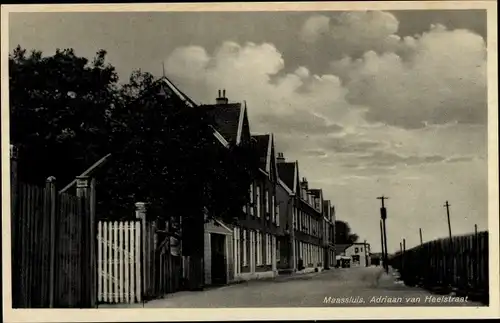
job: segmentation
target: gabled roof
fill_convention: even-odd
[[[241,138],[241,134],[243,125],[243,121],[245,113],[245,107],[240,104],[242,103],[229,103],[225,104],[203,105],[200,107],[204,109],[214,121],[214,126],[223,137],[229,142],[238,144]]]
[[[269,175],[270,165],[270,161],[271,139],[271,134],[265,134],[263,135],[251,135],[252,139],[256,141],[254,147],[255,147],[256,153],[259,158],[259,168],[266,171]]]
[[[314,196],[317,198],[321,198],[322,196],[322,190],[320,189],[310,189],[309,192]]]
[[[195,107],[198,105],[180,90],[165,76],[162,76],[157,82],[164,86],[162,86],[162,90],[166,92],[168,94],[174,94],[181,99],[184,103],[190,107]]]
[[[271,178],[272,181],[277,182],[279,179],[279,174],[275,152],[274,136],[275,135],[271,134],[270,139],[270,143],[268,149],[267,163],[266,167],[268,167],[268,173],[270,174]]]
[[[278,169],[279,177],[287,187],[290,191],[295,192],[296,188],[294,185],[295,181],[296,169],[296,163],[294,162],[281,162],[283,163],[278,163]]]
[[[323,203],[323,212],[324,216],[330,216],[331,214],[331,204],[330,200],[324,200]]]
[[[198,107],[198,105],[190,98],[174,85],[166,76],[163,76],[153,83],[152,87],[160,86],[160,91],[164,94],[168,96],[174,95],[181,99],[186,105],[193,108]],[[212,126],[213,132],[214,135],[217,139],[226,149],[229,145],[227,139],[224,138],[215,127]]]

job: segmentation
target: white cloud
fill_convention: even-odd
[[[285,63],[281,53],[272,45],[264,43],[260,44],[249,43],[242,45],[230,42],[225,42],[210,55],[198,47],[188,47],[177,49],[166,59],[166,67],[169,74],[175,79],[189,87],[189,93],[193,93],[205,103],[212,101],[217,89],[225,88],[229,99],[233,101],[241,101],[246,100],[249,107],[249,114],[252,119],[263,118],[269,123],[288,124],[287,120],[299,121],[296,116],[300,115],[302,120],[313,122],[310,127],[317,126],[326,131],[337,132],[342,123],[362,122],[360,110],[356,109],[345,101],[346,92],[337,76],[333,75],[311,75],[307,67],[298,67],[293,73],[283,74]],[[259,124],[253,124],[254,130],[259,131]]]
[[[312,43],[319,39],[322,36],[329,33],[330,25],[329,27],[330,22],[330,18],[322,15],[316,15],[307,19],[302,27],[300,35],[299,35],[301,40],[310,43]]]
[[[398,20],[390,13],[379,11],[354,11],[344,13],[339,16],[332,25],[330,32],[334,42],[348,54],[361,51],[362,52],[368,49],[374,50],[383,48],[391,45],[400,39],[396,35],[399,25]]]
[[[396,34],[399,26],[399,22],[391,13],[380,11],[354,11],[350,12],[344,12],[336,16],[332,19],[323,15],[318,15],[310,17],[303,25],[299,38],[307,43],[312,43],[322,41],[333,43],[336,51],[347,56],[356,56],[363,53],[368,50],[373,50],[377,52],[392,51],[398,47],[401,40]]]
[[[345,85],[349,91],[348,100],[355,104],[365,105],[369,107],[368,118],[372,121],[377,121],[402,127],[414,128],[423,127],[429,123],[443,124],[456,121],[460,123],[484,124],[486,120],[487,108],[486,83],[486,47],[483,38],[466,30],[447,30],[442,26],[433,26],[429,31],[418,37],[404,40],[407,56],[403,57],[395,53],[379,54],[373,51],[366,52],[361,59],[346,58],[332,62],[333,71],[343,79]]]

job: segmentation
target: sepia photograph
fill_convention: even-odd
[[[396,2],[169,4],[2,6],[2,211],[4,308],[8,321],[145,320],[189,320],[292,319],[294,313],[303,318],[420,317],[428,310],[436,317],[498,317],[498,138],[496,2]],[[54,310],[38,317],[23,310]]]

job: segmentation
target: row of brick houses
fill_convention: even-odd
[[[335,263],[335,244],[334,237],[335,209],[330,201],[324,199],[322,190],[310,188],[305,177],[301,178],[298,161],[287,162],[283,154],[275,150],[274,134],[251,135],[246,103],[230,103],[224,92],[220,92],[215,104],[201,106],[215,119],[215,128],[227,143],[245,144],[252,140],[259,158],[259,168],[256,176],[248,191],[248,202],[243,208],[245,216],[236,224],[231,225],[218,220],[205,224],[205,234],[204,279],[206,285],[230,283],[236,281],[273,277],[279,274],[316,271],[333,267]]]

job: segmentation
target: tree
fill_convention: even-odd
[[[200,275],[190,281],[192,288],[199,288],[202,284],[202,263],[204,255],[204,219],[219,218],[226,222],[232,222],[242,215],[242,208],[248,196],[248,188],[257,168],[258,160],[250,145],[224,147],[216,139],[211,126],[214,122],[202,107],[189,107],[178,97],[169,93],[160,80],[156,81],[147,73],[136,71],[132,75],[129,83],[121,89],[119,102],[111,113],[113,128],[111,140],[113,163],[104,169],[100,179],[105,185],[100,187],[99,210],[114,218],[129,214],[134,202],[140,201],[148,203],[150,207],[150,216],[163,218],[171,223],[182,223],[183,255],[190,256],[190,272],[196,272]],[[180,232],[170,232],[176,236]]]
[[[102,189],[107,196],[99,199],[113,202],[107,204],[110,213],[114,211],[121,212],[120,207],[126,206],[130,207],[139,200],[164,210],[186,219],[196,214],[200,216],[205,208],[209,210],[208,218],[217,217],[229,222],[241,215],[243,205],[246,201],[249,185],[258,161],[250,146],[232,146],[226,149],[214,138],[212,126],[213,122],[203,108],[186,106],[184,102],[174,95],[168,95],[160,81],[155,81],[151,74],[135,70],[131,76],[129,83],[121,87],[119,103],[111,110],[110,119],[113,126],[110,139],[113,161],[106,169],[103,179],[106,183],[106,189]]]
[[[55,55],[42,57],[42,52],[34,50],[28,55],[19,45],[9,57],[11,142],[19,148],[19,159],[20,179],[34,183],[43,183],[48,176],[55,176],[61,185],[65,185],[104,155],[108,149],[108,133],[109,129],[108,114],[116,98],[116,83],[118,79],[114,67],[105,62],[106,52],[101,49],[90,63],[86,58],[77,56],[73,49],[56,50]]]
[[[335,220],[335,240],[337,244],[350,244],[354,243],[358,241],[359,237],[357,234],[351,232],[351,228],[347,222],[337,220],[336,222]]]

